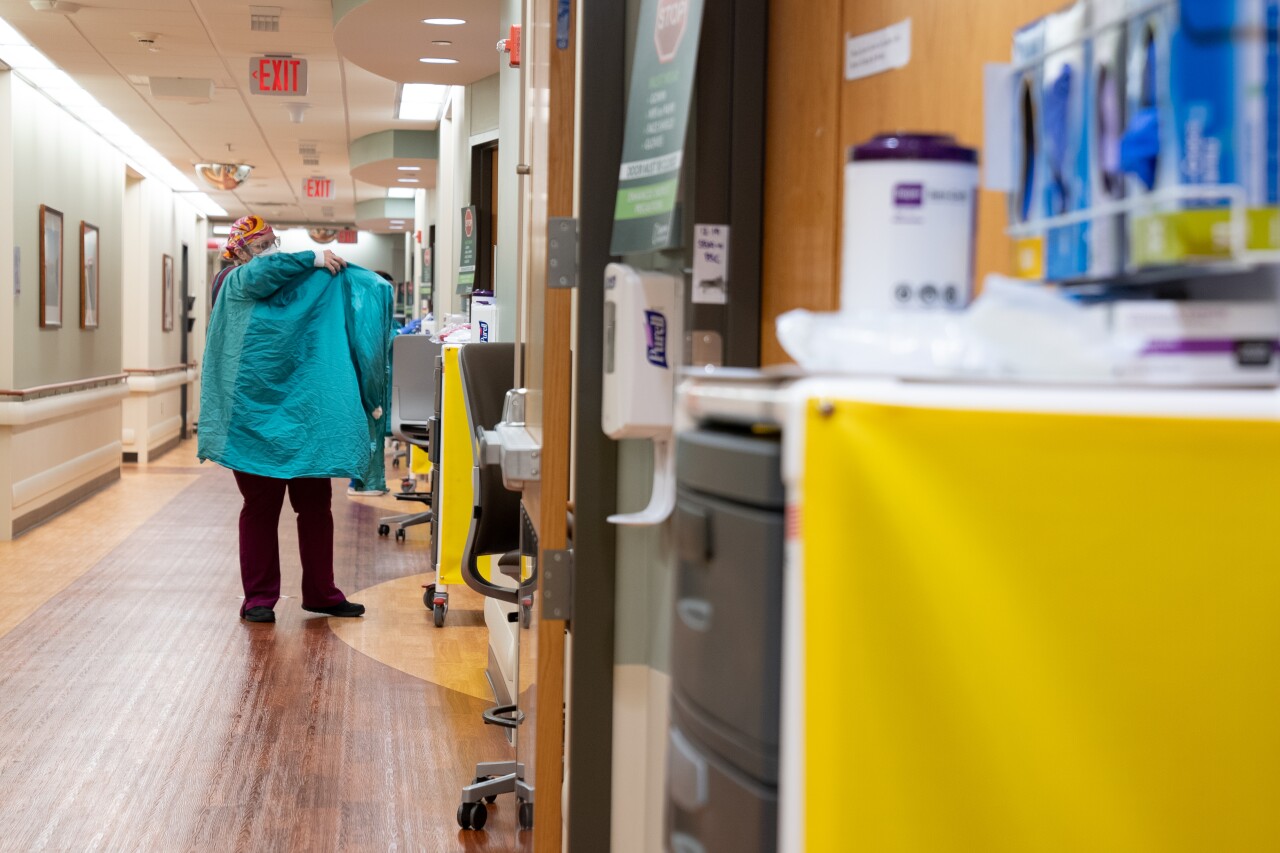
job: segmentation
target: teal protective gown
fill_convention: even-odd
[[[382,441],[389,415],[389,358],[392,327],[393,288],[378,275],[353,265],[336,275],[314,266],[315,252],[262,255],[228,273],[215,302],[205,348],[198,433],[198,456],[237,471],[282,479],[339,477],[358,479],[369,485],[385,482]]]

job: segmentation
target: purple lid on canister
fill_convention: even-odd
[[[906,133],[879,134],[869,141],[850,147],[848,157],[849,162],[881,160],[917,160],[968,163],[976,164],[978,160],[978,151],[958,144],[953,136],[944,134]]]

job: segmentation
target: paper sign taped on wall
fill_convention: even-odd
[[[911,19],[908,18],[889,27],[863,35],[846,37],[846,59],[845,80],[851,81],[905,66],[909,63],[911,52]]]

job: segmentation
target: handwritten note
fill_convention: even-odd
[[[728,225],[695,224],[692,302],[706,304],[728,304],[728,254],[730,229]]]
[[[846,37],[846,62],[845,79],[851,81],[905,66],[909,63],[911,54],[911,18],[886,28],[862,35]]]

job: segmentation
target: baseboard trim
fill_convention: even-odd
[[[120,468],[116,467],[48,503],[14,519],[12,525],[11,536],[15,538],[55,516],[120,479],[121,473]]]

